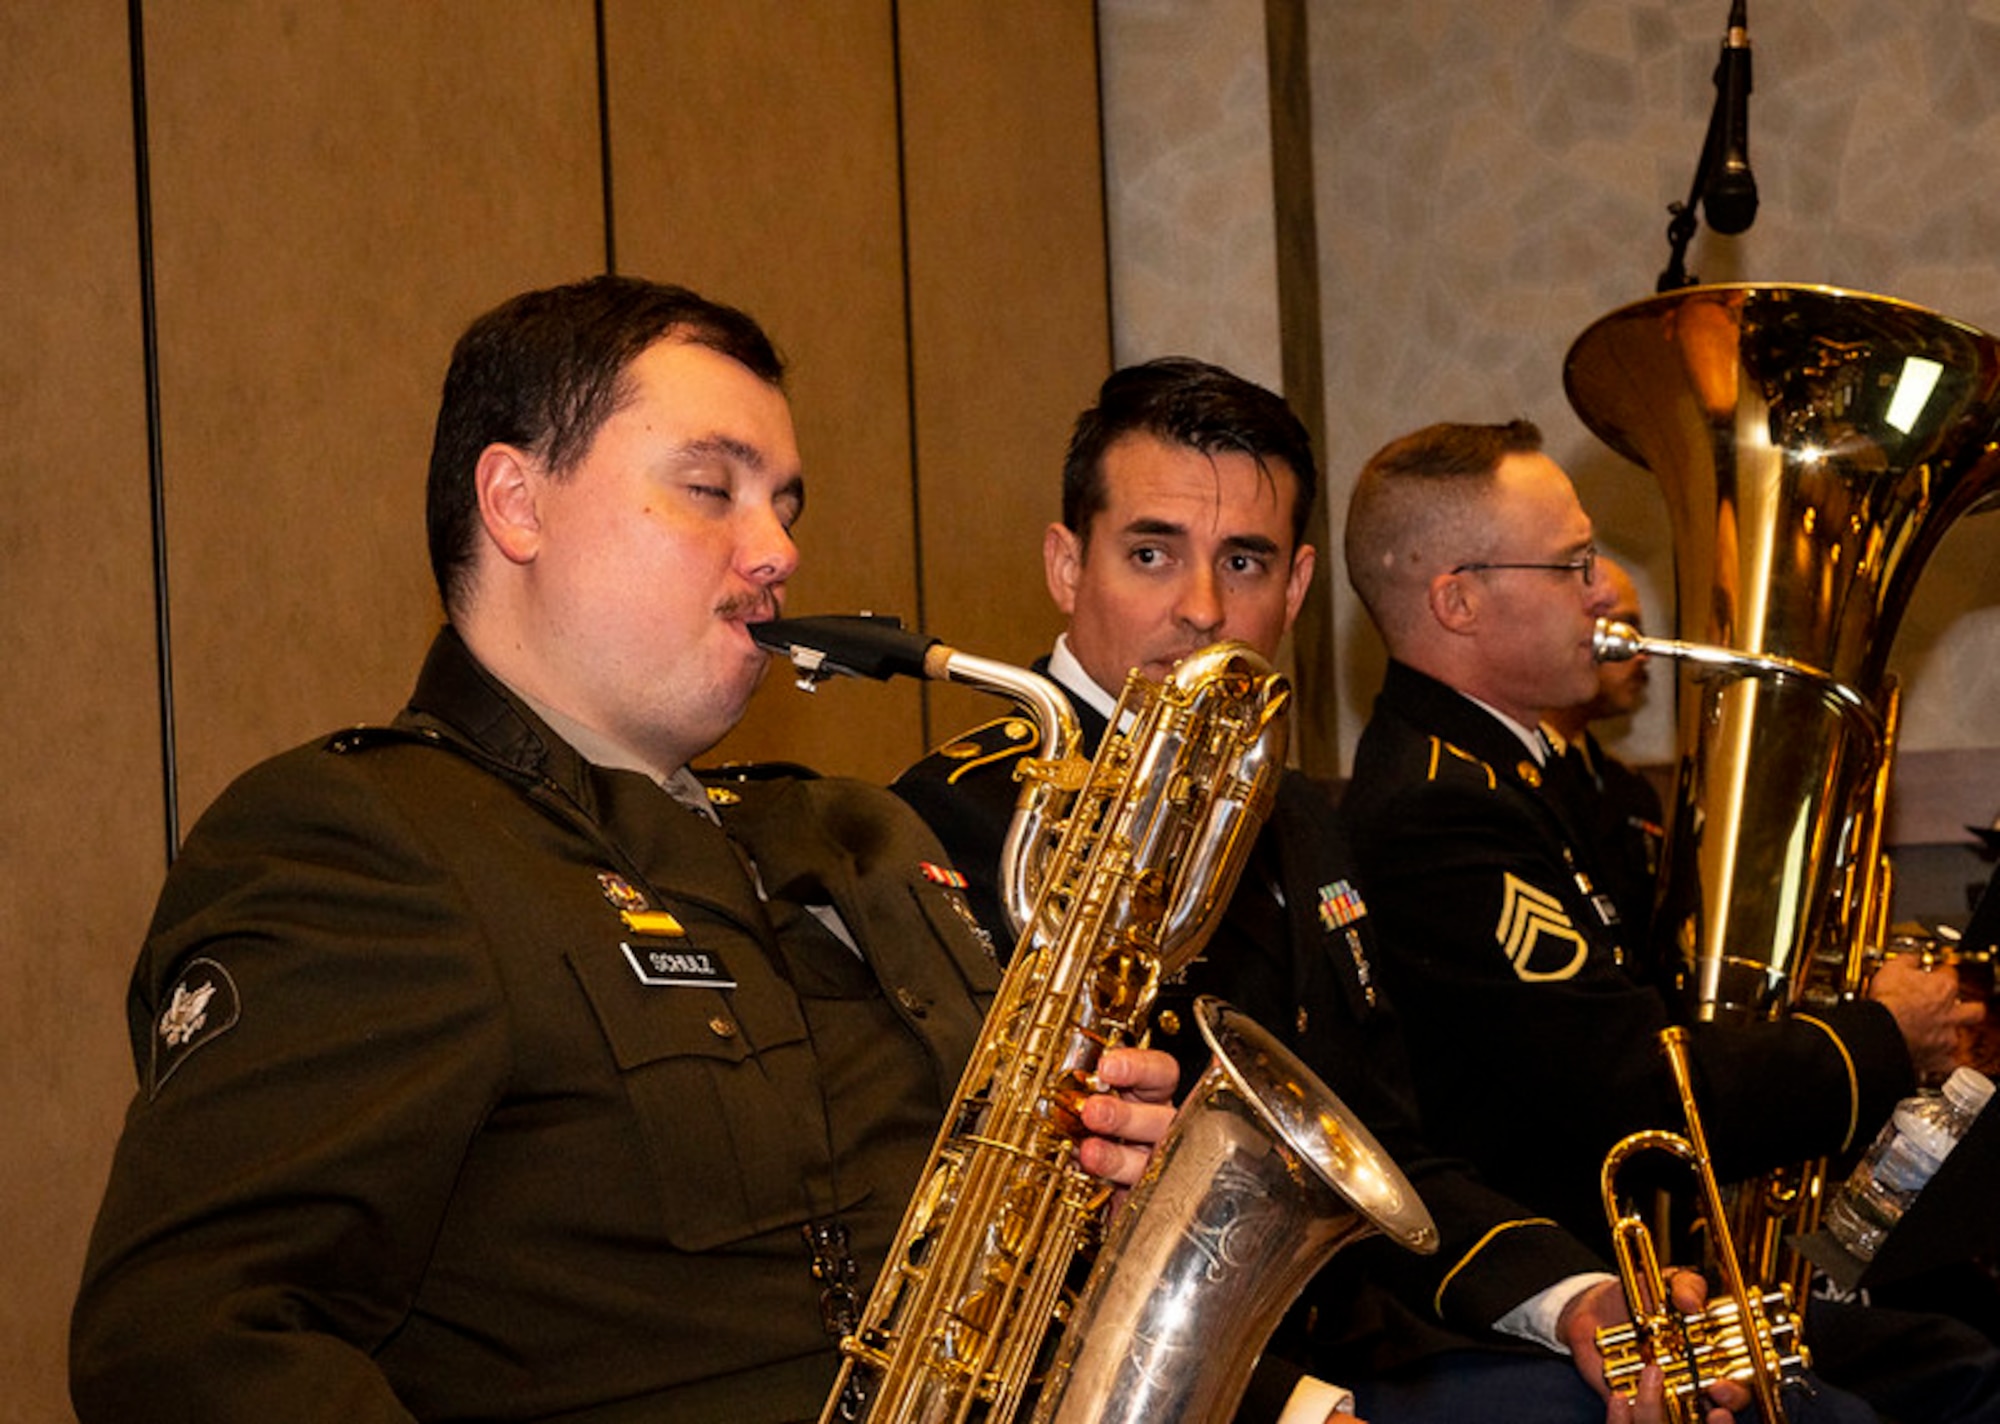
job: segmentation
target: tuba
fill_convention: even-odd
[[[1917,578],[1949,526],[2000,485],[2000,339],[1929,311],[1892,299],[1811,285],[1747,284],[1692,287],[1641,301],[1602,317],[1572,344],[1564,377],[1571,405],[1596,436],[1658,477],[1672,520],[1678,638],[1649,640],[1617,625],[1600,628],[1599,656],[1661,655],[1677,660],[1678,759],[1661,876],[1654,942],[1695,1021],[1750,1021],[1860,992],[1869,941],[1879,948],[1888,891],[1879,847],[1897,707],[1887,654]],[[1816,1226],[1824,1164],[1775,1174],[1739,1213],[1739,1236],[1756,1256],[1753,1275],[1774,1280],[1782,1236]],[[1792,1264],[1802,1293],[1810,1267]]]
[[[909,674],[963,682],[1014,698],[1042,727],[1041,755],[1027,762],[1002,874],[1003,891],[1024,896],[1021,936],[884,1266],[844,1355],[821,1422],[1015,1421],[1036,1405],[1045,1421],[1223,1420],[1293,1292],[1342,1244],[1379,1231],[1416,1250],[1435,1249],[1436,1232],[1415,1193],[1358,1122],[1294,1059],[1247,1020],[1209,1001],[1197,1015],[1215,1055],[1101,1251],[1112,1190],[1077,1164],[1078,1108],[1104,1049],[1141,1042],[1157,985],[1199,953],[1234,888],[1282,775],[1290,689],[1248,646],[1224,642],[1190,656],[1160,685],[1133,674],[1094,762],[1079,758],[1077,725],[1061,693],[1039,676],[899,631],[892,619],[798,619],[756,627],[758,642],[789,657],[807,686],[832,673]],[[1078,1267],[1091,1267],[1078,1298]]]

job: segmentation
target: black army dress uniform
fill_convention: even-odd
[[[1330,798],[1300,774],[1283,777],[1274,810],[1215,935],[1179,983],[1164,990],[1154,1016],[1154,1045],[1176,1054],[1186,1084],[1209,1057],[1187,1010],[1195,994],[1216,993],[1279,1035],[1363,1120],[1418,1190],[1441,1232],[1440,1252],[1423,1258],[1374,1239],[1340,1253],[1311,1289],[1320,1325],[1310,1346],[1289,1335],[1304,1316],[1299,1312],[1272,1347],[1321,1377],[1338,1380],[1376,1373],[1471,1341],[1530,1350],[1484,1329],[1527,1297],[1574,1273],[1603,1268],[1593,1255],[1547,1221],[1533,1219],[1422,1144],[1398,1022],[1377,980],[1368,902],[1354,880],[1344,834]],[[1018,718],[1003,718],[953,740],[904,773],[892,787],[928,820],[970,883],[968,897],[1004,940],[995,882],[1001,843],[1015,800],[1014,765],[1035,746],[1033,730]],[[1093,749],[1104,734],[1106,718],[1071,694],[1086,744]],[[1292,1375],[1262,1369],[1257,1380],[1260,1403],[1282,1398]]]
[[[1597,1171],[1611,1144],[1631,1130],[1679,1125],[1682,1111],[1656,1041],[1669,1016],[1664,995],[1641,977],[1582,836],[1521,739],[1491,713],[1437,680],[1393,661],[1356,753],[1354,775],[1343,801],[1384,945],[1386,976],[1406,1017],[1427,1129],[1441,1147],[1467,1155],[1491,1183],[1593,1240],[1606,1234]],[[1892,1016],[1877,1004],[1851,1004],[1755,1026],[1696,1026],[1691,1049],[1709,1139],[1724,1177],[1737,1177],[1842,1148],[1881,1121],[1910,1082],[1908,1058]],[[1714,1094],[1715,1083],[1757,1084],[1757,1091]]]

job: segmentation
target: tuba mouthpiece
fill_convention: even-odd
[[[1606,618],[1596,620],[1592,643],[1594,655],[1599,662],[1624,662],[1639,656],[1645,651],[1643,636],[1632,625]]]

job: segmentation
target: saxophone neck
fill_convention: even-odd
[[[1088,769],[1080,754],[1081,730],[1063,690],[1051,680],[1028,669],[963,652],[937,640],[906,630],[894,616],[861,614],[774,620],[752,626],[752,636],[761,647],[790,661],[799,687],[810,692],[831,676],[856,676],[885,681],[894,675],[953,682],[1008,698],[1038,727],[1039,753],[1023,783],[1003,849],[1000,870],[1000,898],[1012,935],[1019,935],[1029,919],[1039,881],[1036,862],[1049,834],[1067,819],[1067,810]]]
[[[1010,937],[1019,937],[1029,923],[1040,886],[1040,863],[1049,839],[1067,820],[1069,809],[1089,770],[1081,753],[1081,728],[1066,695],[1054,681],[1031,670],[955,650],[941,643],[933,646],[925,658],[926,675],[1007,697],[1038,727],[1039,741],[1036,758],[1023,766],[1016,804],[1003,845],[998,873],[999,897]]]

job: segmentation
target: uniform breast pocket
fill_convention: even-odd
[[[571,953],[569,958],[606,1040],[658,1181],[664,1234],[674,1247],[691,1252],[714,1249],[837,1211],[821,1098],[815,1093],[786,1093],[781,1084],[801,1079],[811,1087],[810,1044],[795,1002],[775,987],[760,994],[642,984],[628,967],[613,957]]]

